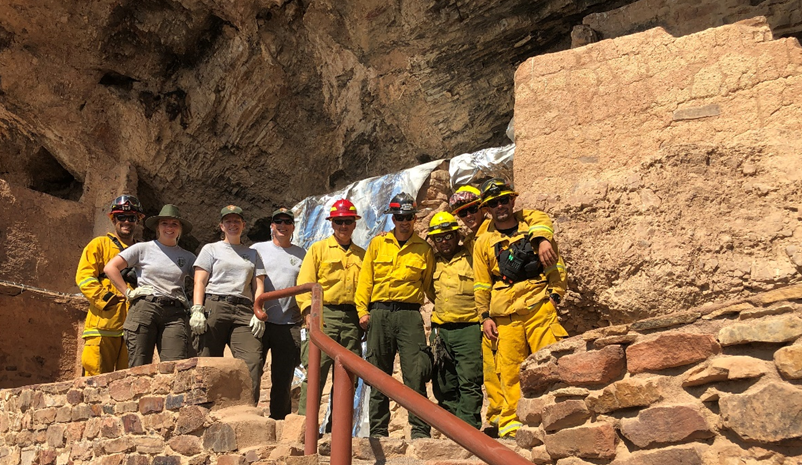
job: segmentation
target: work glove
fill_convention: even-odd
[[[196,304],[191,307],[191,316],[189,322],[192,332],[196,335],[200,335],[206,333],[207,325],[204,306],[199,304]]]
[[[254,315],[249,323],[253,336],[258,339],[261,338],[264,333],[265,329],[265,323],[259,319]]]
[[[125,295],[127,300],[131,302],[139,298],[147,296],[153,295],[155,291],[153,287],[148,285],[144,285],[133,289],[126,289]]]

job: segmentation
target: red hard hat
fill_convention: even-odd
[[[329,216],[325,219],[329,220],[333,218],[342,217],[352,217],[356,219],[360,219],[362,217],[358,216],[356,208],[353,203],[346,199],[342,199],[335,202],[331,208]]]

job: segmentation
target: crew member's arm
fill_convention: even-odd
[[[477,309],[481,316],[483,321],[482,325],[485,336],[492,340],[496,340],[498,335],[496,325],[493,319],[489,317],[490,302],[492,283],[491,269],[488,258],[486,254],[486,246],[484,241],[480,241],[475,244],[473,254],[474,286],[474,296]]]
[[[377,254],[377,250],[379,242],[378,240],[372,240],[366,252],[359,275],[355,296],[355,303],[359,317],[359,323],[362,328],[366,330],[370,317],[368,308],[374,283],[373,276],[373,262]]]
[[[426,270],[423,279],[423,288],[422,288],[429,300],[433,303],[435,302],[435,295],[433,285],[433,275],[436,264],[433,251],[430,247],[425,254]]]
[[[120,301],[114,297],[119,297],[114,291],[113,287],[105,286],[100,282],[99,277],[103,270],[103,254],[101,249],[99,240],[94,240],[84,248],[77,268],[75,280],[80,290],[93,307],[103,310],[111,301]]]
[[[551,220],[546,213],[534,210],[530,212],[524,219],[529,226],[528,233],[534,249],[536,250],[545,269],[556,265],[558,258],[553,242],[553,225]]]
[[[547,277],[549,283],[548,286],[548,291],[553,304],[557,306],[559,302],[555,302],[551,297],[551,294],[559,294],[560,302],[565,295],[567,288],[567,272],[562,258],[558,256],[558,260],[555,265],[546,269],[544,273]]]
[[[317,275],[320,261],[318,254],[318,247],[312,245],[304,258],[296,281],[297,285],[301,285],[309,283],[314,283],[318,281]],[[311,306],[311,291],[305,293],[296,295],[296,301],[301,312],[305,319],[308,315],[309,310]]]
[[[193,293],[193,301],[194,305],[203,305],[205,300],[205,293],[206,287],[208,283],[209,277],[209,272],[199,266],[195,266],[194,284]]]
[[[103,269],[104,272],[112,283],[122,295],[126,295],[127,286],[121,274],[121,270],[127,267],[128,263],[119,254],[109,261]]]

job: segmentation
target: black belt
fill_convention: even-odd
[[[355,305],[351,304],[324,304],[324,306],[330,309],[339,311],[348,312],[356,312],[356,309]]]
[[[370,309],[382,309],[387,310],[392,312],[395,311],[404,310],[419,311],[421,306],[420,304],[400,302],[372,302],[370,305]]]
[[[144,295],[143,300],[155,303],[161,306],[169,306],[182,307],[183,309],[183,304],[178,300],[173,298],[153,295],[145,296]]]
[[[237,305],[242,305],[253,306],[253,302],[249,299],[242,297],[226,295],[205,294],[206,299],[217,301],[222,301],[230,304]]]
[[[432,322],[431,325],[432,328],[442,328],[448,330],[452,330],[461,329],[472,326],[477,326],[481,324],[478,322],[473,322],[461,323],[457,322],[443,323],[440,324]]]

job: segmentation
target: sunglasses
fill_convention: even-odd
[[[454,238],[454,234],[453,233],[449,233],[447,234],[434,236],[432,238],[435,243],[440,243],[444,241],[449,241],[453,239]]]
[[[273,222],[275,224],[293,225],[294,224],[294,220],[290,219],[282,219],[278,218],[280,219],[274,219]]]
[[[484,204],[486,205],[490,208],[495,208],[499,205],[507,205],[511,202],[511,197],[509,196],[506,196],[499,198],[488,201]]]
[[[475,214],[479,211],[479,207],[478,205],[474,205],[461,210],[457,213],[460,218],[464,218],[469,214]]]
[[[397,221],[402,222],[407,222],[411,221],[415,218],[415,214],[393,214],[393,218]]]
[[[137,215],[131,214],[132,215],[119,214],[114,216],[115,220],[119,222],[129,222],[133,223],[137,222],[138,218]]]
[[[350,219],[333,219],[332,222],[337,225],[340,226],[345,225],[349,226],[354,224],[356,220]]]

